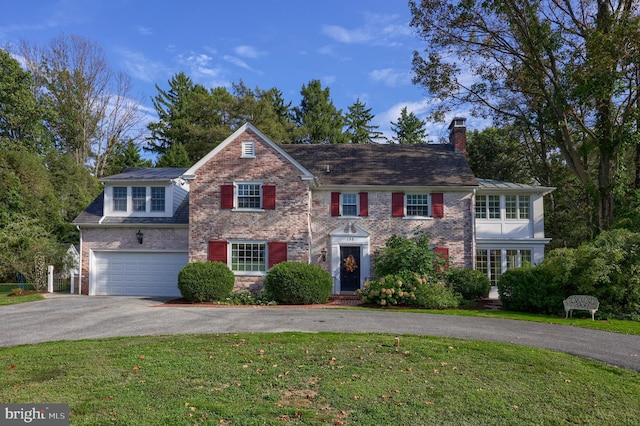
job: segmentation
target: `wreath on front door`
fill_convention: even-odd
[[[347,272],[355,272],[356,268],[358,267],[355,259],[353,255],[349,255],[344,261],[344,266]]]

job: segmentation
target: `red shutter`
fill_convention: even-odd
[[[217,261],[222,263],[227,264],[227,243],[224,241],[210,241],[209,244],[208,261]]]
[[[368,193],[366,192],[362,192],[360,193],[359,194],[359,200],[360,204],[359,209],[360,209],[359,214],[359,216],[363,217],[367,217],[368,215]]]
[[[263,204],[262,209],[275,209],[276,201],[276,187],[273,185],[262,185],[262,200]]]
[[[435,247],[433,250],[436,255],[437,256],[442,260],[446,262],[448,262],[449,256],[449,249],[445,247]],[[447,265],[444,265],[443,269],[447,269]],[[439,267],[436,267],[436,271],[437,269],[440,273],[439,268]]]
[[[332,192],[331,195],[331,216],[340,216],[340,193],[338,192]]]
[[[268,267],[270,268],[275,264],[287,261],[287,242],[268,242]]]
[[[404,217],[404,193],[392,193],[392,216],[395,217]]]
[[[233,209],[234,195],[234,190],[233,185],[221,185],[221,209]]]
[[[432,213],[432,217],[436,218],[440,218],[444,217],[444,210],[443,193],[431,193]]]

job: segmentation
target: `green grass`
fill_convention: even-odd
[[[400,346],[395,348],[393,335],[367,334],[333,334],[280,333],[276,334],[191,335],[54,342],[0,349],[0,400],[4,403],[68,403],[70,407],[72,425],[166,425],[199,424],[227,425],[332,424],[337,425],[412,424],[467,425],[592,424],[635,425],[640,414],[640,373],[560,353],[505,344],[443,338],[400,336]]]
[[[464,316],[469,316],[491,318],[500,318],[544,323],[579,327],[624,334],[640,335],[640,321],[622,320],[617,320],[613,319],[592,321],[589,313],[574,312],[573,318],[566,319],[563,317],[498,310],[470,309],[428,310],[392,307],[393,308],[365,308],[357,307],[351,309],[388,309],[394,312],[406,312]]]
[[[37,293],[32,294],[28,294],[21,296],[12,296],[10,291],[0,291],[0,306],[9,305],[40,300],[44,300],[44,295]]]

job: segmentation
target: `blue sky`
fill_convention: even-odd
[[[425,117],[431,100],[422,88],[411,83],[411,58],[414,50],[421,50],[422,43],[408,25],[411,17],[406,0],[271,0],[202,1],[184,0],[179,2],[118,0],[101,1],[85,0],[14,1],[0,13],[0,46],[23,40],[44,45],[54,36],[76,34],[93,41],[103,48],[111,68],[127,73],[132,79],[132,97],[140,101],[149,121],[153,119],[152,97],[157,94],[155,84],[167,90],[169,79],[178,72],[183,71],[195,82],[208,87],[227,86],[241,80],[250,88],[279,88],[294,107],[300,103],[300,88],[311,80],[319,79],[324,87],[329,87],[334,104],[345,112],[359,97],[375,115],[374,122],[386,135],[390,135],[390,121],[396,122],[404,105],[421,119]],[[468,117],[468,129],[485,127],[488,123],[471,118],[467,110],[457,110],[443,123],[427,123],[430,141],[446,137],[448,122],[454,115]]]

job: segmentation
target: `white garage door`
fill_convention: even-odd
[[[94,252],[94,265],[93,295],[127,295],[150,296],[181,296],[177,285],[178,272],[188,263],[188,253],[120,252]]]

